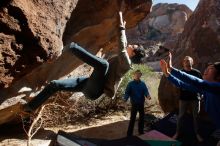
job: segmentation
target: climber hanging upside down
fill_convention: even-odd
[[[58,80],[54,80],[49,83],[41,92],[28,103],[24,105],[24,111],[28,112],[32,112],[36,110],[40,106],[53,94],[58,91],[66,91],[81,92],[88,98],[94,100],[98,98],[104,93],[110,97],[114,97],[120,83],[121,79],[126,72],[130,69],[131,61],[132,59],[136,60],[141,59],[144,55],[144,51],[138,48],[134,49],[127,46],[127,41],[125,31],[125,26],[126,22],[122,19],[122,12],[119,12],[119,16],[120,20],[119,29],[120,36],[118,54],[108,60],[103,59],[96,56],[86,51],[86,50],[75,43],[71,43],[64,48],[65,50],[70,52],[84,62],[95,68],[90,77],[79,77],[70,79]]]

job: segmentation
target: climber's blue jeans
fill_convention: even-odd
[[[54,80],[49,83],[43,90],[26,105],[27,108],[31,110],[35,110],[40,106],[52,95],[56,92],[59,91],[65,91],[80,92],[84,93],[85,96],[91,99],[96,99],[102,95],[103,94],[105,79],[108,72],[109,66],[108,62],[107,61],[92,54],[86,51],[85,49],[74,43],[71,43],[68,47],[67,49],[70,49],[70,53],[71,52],[77,57],[84,62],[88,64],[94,68],[94,70],[90,77],[79,77],[70,79],[58,80]]]

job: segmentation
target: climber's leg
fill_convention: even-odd
[[[80,77],[80,78],[69,79],[59,80],[54,80],[49,83],[42,91],[27,104],[25,106],[25,110],[28,111],[33,111],[37,109],[40,106],[51,96],[58,91],[64,90],[65,91],[74,91],[78,92],[82,91],[82,90],[88,79],[89,78],[84,77]]]
[[[109,63],[104,59],[98,57],[90,53],[86,50],[80,46],[75,43],[72,42],[69,46],[69,49],[71,49],[71,52],[81,60],[86,63],[95,68],[95,69],[99,68],[103,69],[104,68],[107,72],[108,68],[108,65],[105,65]]]

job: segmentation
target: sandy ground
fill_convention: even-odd
[[[121,138],[126,136],[126,133],[129,121],[129,113],[116,113],[113,115],[103,117],[100,119],[92,119],[92,121],[87,125],[70,125],[65,127],[57,128],[53,128],[41,129],[33,138],[31,142],[32,146],[45,146],[52,145],[54,139],[56,139],[56,135],[59,130],[62,130],[70,134],[88,138],[109,139],[116,139]],[[27,142],[26,137],[26,135],[22,128],[22,125],[10,126],[6,126],[2,127],[0,133],[0,146],[25,146]],[[137,121],[134,130],[134,134],[137,135]]]

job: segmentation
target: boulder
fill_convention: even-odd
[[[183,31],[184,26],[186,21],[187,21],[187,13],[183,11],[177,10],[179,11],[175,11],[172,15],[171,18],[172,16],[171,20],[172,18],[172,24],[170,24],[170,30],[171,28],[174,35],[180,33],[184,32]]]
[[[175,43],[178,37],[177,37],[183,30],[185,23],[190,16],[191,16],[192,12],[186,5],[178,4],[174,4],[160,3],[154,6],[153,7],[151,13],[147,16],[135,27],[127,31],[128,36],[128,40],[132,43],[142,45],[146,47],[144,48],[147,48],[152,45],[151,41],[152,42],[163,44],[167,42],[174,42],[175,39]]]
[[[0,66],[1,70],[0,77],[0,88],[6,88],[10,86],[10,84],[16,81],[29,72],[49,59],[56,57],[60,54],[61,50],[62,42],[62,38],[66,23],[70,16],[72,11],[76,5],[77,0],[66,0],[58,2],[46,0],[45,1],[39,0],[32,1],[24,0],[4,0],[0,2],[1,7],[0,10],[0,39],[1,37],[0,46],[1,62]]]
[[[168,33],[169,31],[169,26],[171,22],[170,23],[169,16],[167,15],[163,15],[159,16],[155,17],[157,18],[151,19],[151,22],[149,22],[149,26],[152,27],[157,30],[161,32],[162,33]]]
[[[220,48],[219,50],[220,43],[220,25],[219,21],[220,17],[220,2],[217,0],[200,0],[199,4],[191,16],[186,23],[183,32],[180,36],[173,52],[173,63],[176,68],[181,68],[181,62],[184,56],[188,55],[194,58],[195,65],[193,66],[203,72],[206,67],[208,62],[214,62],[220,59]],[[162,78],[159,88],[159,100],[163,110],[167,112],[171,111],[178,107],[177,100],[178,102],[178,89],[169,83],[166,78]]]
[[[117,51],[118,14],[119,10],[123,11],[124,18],[127,22],[127,28],[130,28],[134,26],[149,13],[152,4],[151,0],[126,0],[122,1],[114,0],[93,0],[66,0],[62,1],[48,0],[43,1],[39,0],[30,1],[26,0],[12,0],[10,1],[4,0],[0,2],[1,7],[0,12],[0,37],[1,35],[0,45],[3,49],[1,51],[1,70],[0,79],[1,83],[0,94],[0,108],[4,111],[5,115],[10,114],[11,105],[15,105],[17,110],[17,103],[23,98],[36,95],[48,82],[54,79],[66,78],[76,68],[82,63],[69,52],[62,50],[63,46],[67,45],[73,41],[84,47],[89,51],[94,54],[99,51],[100,48],[103,48],[103,52],[109,55]],[[7,118],[0,122],[1,124],[12,120]],[[4,110],[6,107],[8,110]]]
[[[151,13],[142,20],[136,27],[132,28],[127,31],[128,40],[130,43],[140,45],[144,47],[147,53],[146,57],[142,61],[151,67],[156,71],[158,71],[159,60],[160,60],[162,56],[159,49],[161,45],[172,50],[175,46],[177,42],[177,40],[179,36],[182,32],[185,24],[189,17],[191,16],[192,12],[186,5],[178,4],[174,4],[160,3],[154,6],[153,7]],[[167,54],[167,51],[163,52]],[[159,51],[158,53],[156,52]]]

